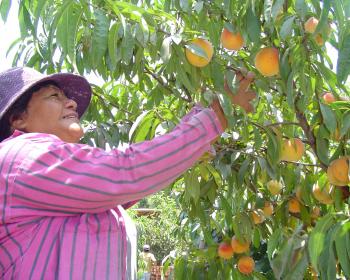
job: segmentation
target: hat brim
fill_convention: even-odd
[[[77,112],[80,119],[88,107],[90,103],[92,93],[91,86],[85,78],[81,76],[69,73],[58,73],[47,76],[31,85],[26,91],[30,90],[31,88],[44,82],[52,81],[57,84],[60,89],[62,89],[66,96],[70,99],[74,100],[77,104]]]
[[[88,107],[90,103],[92,92],[91,86],[85,78],[79,75],[68,73],[59,73],[48,75],[44,75],[38,72],[37,72],[35,77],[34,77],[29,81],[27,80],[23,85],[22,81],[18,81],[20,89],[17,91],[7,103],[4,109],[0,114],[0,120],[4,115],[19,98],[24,94],[29,91],[34,87],[39,85],[42,83],[50,81],[54,82],[59,88],[63,90],[67,97],[73,100],[77,103],[77,112],[80,119]]]

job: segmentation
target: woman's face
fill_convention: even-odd
[[[42,88],[33,94],[28,104],[26,111],[17,119],[12,122],[12,127],[29,133],[31,132],[46,133],[57,135],[62,141],[73,143],[77,143],[84,134],[76,111],[77,105],[75,101],[67,98],[62,90],[53,85],[49,85]]]

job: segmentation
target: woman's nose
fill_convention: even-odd
[[[74,99],[66,98],[66,102],[65,105],[68,109],[69,108],[76,110],[77,109],[77,105],[76,101],[72,100]]]

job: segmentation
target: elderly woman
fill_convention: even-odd
[[[0,277],[4,279],[135,279],[136,242],[133,238],[131,222],[124,209],[129,207],[132,203],[164,188],[192,165],[202,154],[210,149],[210,145],[226,127],[226,120],[219,104],[216,100],[209,108],[194,107],[171,132],[152,140],[132,145],[123,152],[115,149],[108,152],[101,149],[78,143],[84,133],[79,120],[88,106],[91,95],[90,85],[83,77],[66,73],[60,73],[47,76],[29,68],[13,68],[0,74]]]

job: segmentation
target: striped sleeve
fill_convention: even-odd
[[[133,201],[138,200],[163,188],[173,181],[196,161],[202,154],[210,149],[210,142],[222,132],[221,126],[214,112],[210,109],[195,110],[198,112],[192,113],[177,125],[174,130],[169,133],[151,140],[132,145],[123,152],[116,149],[109,152],[86,145],[65,143],[60,141],[53,142],[48,145],[28,142],[22,149],[22,153],[26,153],[26,158],[20,167],[14,181],[11,208],[19,215],[71,215],[84,212],[93,213],[101,212],[114,207],[119,204],[127,204]]]

